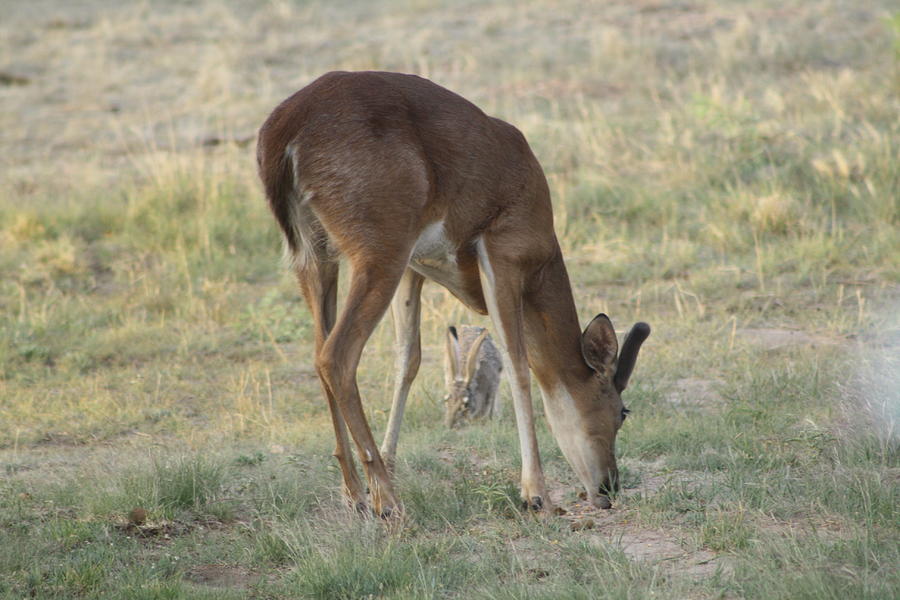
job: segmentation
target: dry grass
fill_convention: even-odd
[[[0,6],[0,463],[0,596],[79,597],[597,597],[651,597],[892,597],[897,592],[897,354],[900,306],[900,100],[900,14],[891,2],[669,2],[337,2],[69,3],[50,0]],[[399,479],[410,518],[399,533],[349,518],[337,507],[338,476],[330,459],[330,422],[311,367],[309,316],[278,262],[280,242],[256,180],[253,143],[256,128],[276,102],[326,70],[372,68],[425,74],[523,129],[548,174],[561,236],[583,321],[603,310],[622,328],[641,318],[655,327],[625,401],[635,410],[618,443],[628,487],[613,513],[583,515],[597,526],[573,531],[566,520],[535,522],[513,510],[517,462],[510,411],[498,422],[449,433],[434,424],[440,412],[440,336],[447,322],[480,322],[436,285],[424,289],[424,359],[404,428]],[[383,325],[368,346],[360,378],[372,426],[383,431],[390,390],[391,338]],[[542,447],[556,498],[577,512],[573,475],[543,428]],[[136,535],[124,519],[136,503],[146,504],[150,519]]]

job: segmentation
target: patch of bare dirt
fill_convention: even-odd
[[[788,520],[775,519],[774,517],[756,519],[753,524],[756,530],[789,538],[801,536],[813,536],[823,540],[834,541],[844,538],[850,525],[841,517],[836,515],[826,515],[810,514],[805,516],[801,516]]]
[[[619,514],[618,508],[623,507],[629,498],[652,495],[671,483],[687,484],[710,483],[724,475],[701,472],[666,468],[664,459],[654,461],[628,461],[626,465],[630,472],[637,474],[633,480],[630,476],[622,483],[623,487],[614,499],[612,510],[602,509],[592,506],[584,497],[584,493],[578,483],[567,483],[550,478],[547,479],[550,499],[554,506],[566,510],[565,518],[572,520],[587,517],[596,519],[598,525],[616,521],[613,515]],[[579,499],[571,501],[571,491],[579,492]]]
[[[707,550],[688,550],[671,534],[659,530],[637,527],[624,523],[619,526],[603,531],[594,531],[588,534],[590,543],[601,545],[612,545],[619,548],[632,560],[656,565],[694,577],[704,577],[714,574],[718,568],[727,568],[722,558]]]
[[[644,495],[656,493],[664,486],[672,482],[683,482],[694,481],[702,477],[696,472],[681,470],[674,470],[663,472],[656,470],[645,470],[641,469],[642,476],[640,482],[632,487],[626,487],[621,494],[625,496],[636,495]],[[703,475],[708,479],[708,473]]]
[[[567,512],[559,517],[569,522],[571,531],[579,533],[588,543],[604,549],[612,548],[619,549],[631,560],[697,579],[709,577],[719,570],[726,570],[730,568],[725,558],[705,549],[689,549],[674,533],[642,526],[630,520],[628,511],[614,508],[610,510],[597,509],[582,501],[567,505]],[[534,539],[512,540],[511,551],[527,564],[537,559],[546,548],[540,547]]]
[[[557,510],[557,514],[562,518],[569,521],[573,530],[590,529],[597,527],[605,527],[619,522],[625,518],[624,513],[616,508],[621,504],[621,500],[613,500],[613,509],[601,509],[594,506],[584,499],[572,501],[567,501],[565,495],[572,490],[562,485],[555,485],[551,483],[548,491],[552,504]]]
[[[116,524],[115,527],[125,534],[138,539],[149,540],[162,544],[169,542],[173,538],[188,533],[192,528],[191,524],[180,522],[142,522],[140,525],[130,520],[122,524]]]
[[[194,565],[185,575],[185,579],[193,583],[218,588],[233,588],[244,589],[250,586],[258,577],[248,569],[238,566],[218,564]]]
[[[634,486],[623,489],[613,501],[612,509],[605,510],[594,507],[585,500],[566,501],[567,487],[552,481],[550,494],[555,506],[563,508],[566,512],[559,517],[570,523],[570,530],[584,536],[590,543],[600,546],[618,548],[631,560],[641,562],[699,579],[710,576],[718,570],[730,568],[725,558],[705,549],[691,549],[673,532],[644,526],[634,521],[634,515],[628,508],[628,497],[653,494],[673,481],[696,481],[699,475],[688,471],[676,471],[660,472],[660,465],[655,463],[644,463],[638,469],[642,474],[640,482]]]

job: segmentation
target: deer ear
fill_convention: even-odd
[[[583,357],[588,366],[599,375],[606,378],[612,378],[615,372],[616,360],[618,349],[618,344],[615,332],[611,322],[605,314],[598,314],[588,325],[582,335],[581,343]]]
[[[446,353],[450,370],[451,377],[454,378],[460,373],[460,351],[456,327],[450,326],[447,331],[446,338]]]

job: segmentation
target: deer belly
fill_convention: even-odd
[[[467,304],[480,303],[468,291],[463,278],[463,274],[458,267],[455,245],[446,236],[443,221],[438,221],[427,226],[419,236],[413,249],[410,260],[410,267],[414,270],[427,278],[439,283]]]

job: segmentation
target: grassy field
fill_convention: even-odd
[[[897,425],[900,403],[900,8],[894,0],[753,1],[481,2],[140,2],[41,0],[0,5],[0,598],[75,598],[896,598],[900,593],[900,468]],[[395,527],[356,518],[342,507],[329,417],[312,366],[310,317],[280,259],[280,240],[255,175],[254,131],[277,102],[328,69],[374,69],[419,72],[522,128],[545,169],[582,321],[606,311],[621,330],[642,319],[654,326],[624,400],[632,411],[617,444],[625,486],[610,511],[590,511],[577,499],[577,481],[540,418],[539,436],[553,498],[570,514],[541,520],[518,510],[518,452],[507,386],[502,418],[449,432],[441,426],[442,332],[449,322],[487,324],[431,283],[423,294],[423,364],[412,393],[396,468],[405,517]],[[377,438],[385,427],[391,382],[392,338],[387,322],[378,328],[364,355],[360,385]],[[148,514],[140,525],[128,519],[138,506]]]

